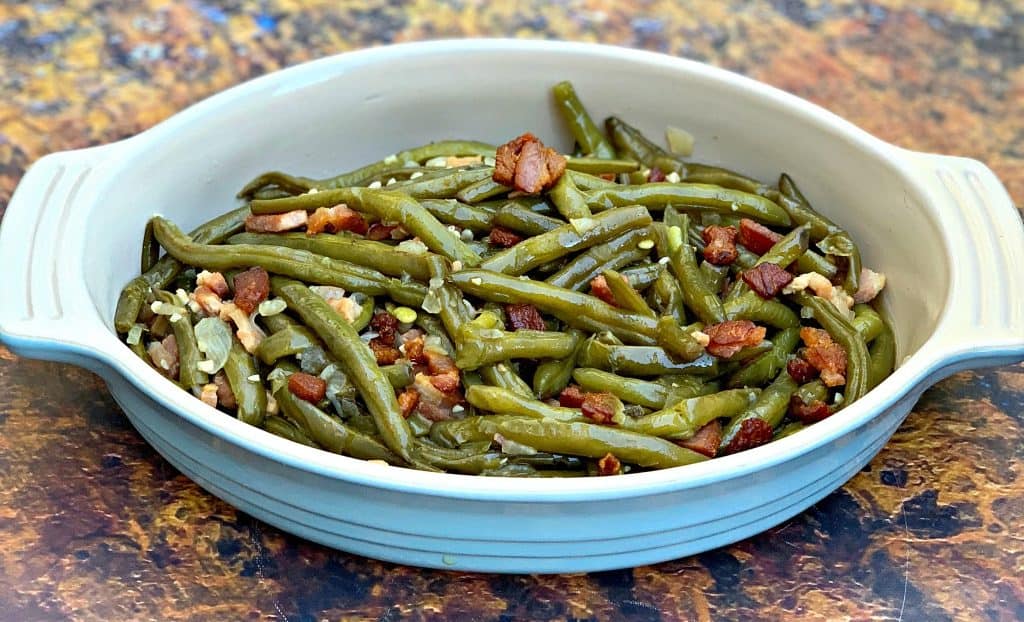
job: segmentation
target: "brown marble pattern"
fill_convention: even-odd
[[[518,620],[1024,619],[1024,367],[960,374],[931,389],[872,465],[808,512],[758,537],[692,558],[618,572],[546,577],[455,574],[384,564],[324,549],[265,526],[202,491],[157,456],[131,428],[98,379],[76,368],[16,358],[0,347],[0,620]],[[469,36],[525,36],[607,42],[668,52],[734,69],[822,104],[879,136],[906,147],[978,157],[996,170],[1018,203],[1024,201],[1024,9],[1015,1],[785,0],[746,2],[487,2],[482,0],[343,2],[246,1],[186,2],[73,0],[0,5],[0,215],[26,165],[47,152],[107,142],[134,134],[213,92],[262,73],[322,55],[393,41]]]

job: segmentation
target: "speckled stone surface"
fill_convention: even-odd
[[[0,620],[518,620],[1024,619],[1024,367],[959,374],[928,391],[897,434],[867,469],[811,510],[756,538],[698,556],[649,567],[607,573],[546,577],[455,574],[384,564],[324,549],[266,526],[205,493],[162,460],[133,430],[98,379],[76,368],[16,358],[0,347]],[[981,158],[1001,176],[1019,206],[1024,200],[1024,6],[1014,1],[805,1],[685,3],[578,0],[522,3],[455,0],[438,4],[419,2],[111,2],[80,0],[0,5],[0,215],[26,166],[47,152],[109,142],[138,132],[209,94],[265,72],[322,55],[394,41],[461,36],[524,36],[607,42],[668,52],[731,68],[818,102],[886,140],[911,148]]]

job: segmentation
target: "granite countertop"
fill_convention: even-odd
[[[74,367],[20,359],[0,346],[0,620],[286,620],[741,619],[1024,619],[1024,367],[961,373],[929,390],[883,452],[849,483],[803,514],[757,537],[726,548],[654,566],[605,573],[543,577],[460,574],[397,566],[335,552],[279,532],[205,493],[164,461],[134,432],[98,378]],[[211,93],[268,71],[336,52],[396,41],[465,36],[523,36],[606,42],[667,52],[733,69],[818,102],[880,137],[906,147],[980,158],[998,173],[1019,205],[1024,198],[1024,7],[1013,1],[793,0],[709,3],[569,1],[517,3],[476,0],[347,2],[242,1],[117,3],[81,1],[0,4],[0,216],[26,166],[47,152],[104,143],[133,135]]]

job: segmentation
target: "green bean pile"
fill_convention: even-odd
[[[132,350],[168,378],[225,413],[297,443],[362,459],[433,471],[519,477],[606,475],[684,465],[747,449],[789,435],[852,404],[893,371],[894,334],[870,302],[882,287],[881,275],[862,268],[857,248],[847,231],[814,209],[787,174],[770,185],[726,169],[690,162],[684,145],[661,146],[618,117],[607,118],[604,131],[593,121],[567,81],[553,87],[555,105],[575,140],[575,150],[563,157],[550,150],[552,177],[539,193],[524,191],[500,176],[504,148],[473,141],[440,141],[404,151],[326,180],[270,171],[257,177],[238,193],[245,204],[187,233],[160,216],[149,221],[143,240],[142,273],[126,285],[118,302],[114,324]],[[324,214],[350,219],[340,229],[314,233],[312,220]]]

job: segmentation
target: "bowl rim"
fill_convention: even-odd
[[[890,376],[840,416],[829,418],[795,435],[740,453],[694,464],[612,478],[493,478],[388,467],[299,445],[234,419],[194,398],[137,358],[110,329],[106,318],[100,318],[105,336],[79,353],[108,365],[133,386],[186,421],[232,445],[293,468],[327,478],[385,491],[470,500],[527,503],[576,502],[631,498],[690,489],[749,475],[797,459],[858,429],[915,390],[940,368],[970,357],[964,354],[944,354],[935,345],[949,301],[947,297],[935,332]],[[884,142],[824,108],[762,82],[700,62],[647,51],[600,44],[524,39],[450,39],[396,44],[342,53],[279,70],[226,89],[185,109],[123,143],[122,157],[172,136],[179,129],[272,87],[298,86],[354,66],[385,63],[415,56],[462,54],[469,52],[512,52],[625,60],[659,67],[669,73],[694,75],[721,83],[788,110],[806,124],[840,136],[901,174],[906,184],[925,194],[918,181],[908,172],[898,148]]]

